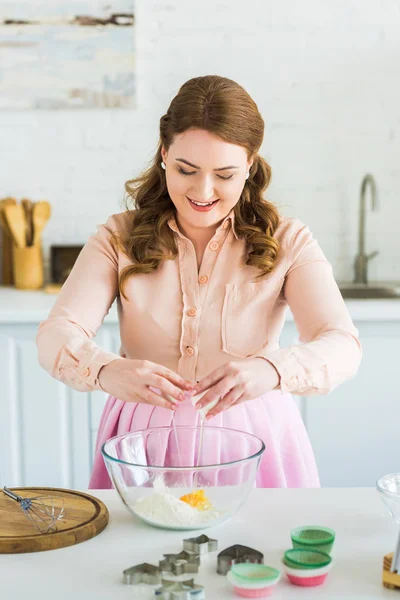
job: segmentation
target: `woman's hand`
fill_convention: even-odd
[[[183,392],[191,390],[193,385],[168,368],[149,361],[122,358],[114,360],[102,367],[99,373],[99,382],[102,389],[122,401],[145,403],[168,408],[172,410],[176,409],[176,403],[172,400],[179,401],[184,400]]]
[[[218,368],[199,382],[191,392],[194,396],[208,390],[196,404],[196,408],[200,409],[213,402],[217,402],[207,413],[207,420],[235,404],[256,398],[263,394],[276,388],[280,382],[280,377],[274,366],[264,358],[254,358],[244,362],[231,361]]]

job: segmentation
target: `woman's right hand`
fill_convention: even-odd
[[[174,410],[177,405],[167,397],[171,396],[177,403],[184,400],[183,392],[191,391],[193,385],[168,368],[150,361],[121,358],[112,361],[101,368],[98,376],[100,385],[103,390],[122,401],[144,403],[160,406]],[[158,390],[158,394],[150,388]]]

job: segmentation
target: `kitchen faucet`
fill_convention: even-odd
[[[359,233],[358,253],[355,259],[354,267],[355,271],[354,283],[361,284],[368,284],[367,270],[368,262],[369,261],[380,253],[375,251],[368,255],[365,254],[365,237],[366,205],[365,198],[367,186],[369,185],[371,189],[371,200],[372,210],[375,211],[377,207],[376,186],[375,181],[372,175],[366,174],[362,181],[360,195]]]

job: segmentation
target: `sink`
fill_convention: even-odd
[[[344,299],[386,299],[390,298],[395,299],[400,299],[400,282],[372,282],[368,284],[358,284],[350,282],[341,282],[343,283],[338,283],[341,294]]]

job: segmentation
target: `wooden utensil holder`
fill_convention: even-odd
[[[40,245],[34,245],[21,248],[14,246],[13,251],[14,276],[15,288],[29,290],[40,289],[43,285],[43,265],[42,250]]]

